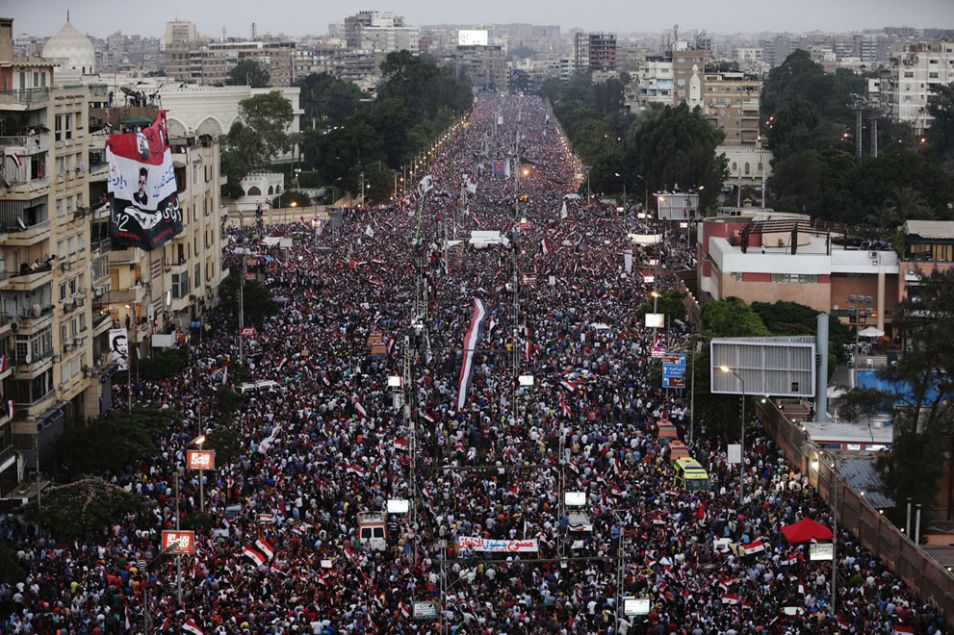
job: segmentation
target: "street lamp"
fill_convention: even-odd
[[[658,313],[658,300],[661,295],[658,291],[654,290],[650,292],[650,296],[653,297],[653,313]]]
[[[625,214],[626,198],[626,181],[624,177],[618,172],[614,172],[614,175],[622,180],[623,187],[622,200],[622,204],[624,208],[624,212]]]
[[[648,184],[645,178],[641,175],[636,174],[634,177],[637,178],[643,182],[644,190],[644,207],[643,211],[648,214]]]
[[[742,401],[741,408],[741,423],[740,446],[740,471],[739,494],[739,504],[741,505],[743,498],[744,470],[744,458],[745,418],[745,386],[744,381],[740,374],[726,365],[721,365],[719,368],[722,373],[734,375],[739,380],[741,387],[741,397]]]
[[[200,505],[200,512],[204,514],[204,470],[200,468],[198,471],[199,473],[199,483]],[[200,434],[190,442],[200,450],[201,450],[203,445],[207,440],[205,434]]]

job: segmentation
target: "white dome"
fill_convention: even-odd
[[[64,70],[73,70],[85,74],[91,74],[95,72],[95,48],[88,38],[76,29],[68,20],[58,33],[51,37],[44,46],[42,53],[42,57],[52,60],[60,61],[63,65]]]

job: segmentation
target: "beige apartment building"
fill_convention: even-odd
[[[223,276],[220,259],[222,236],[220,205],[219,149],[217,139],[207,136],[172,139],[185,230],[182,234],[152,253],[135,250],[111,250],[105,150],[109,122],[118,131],[122,120],[135,114],[155,117],[155,112],[131,112],[115,107],[105,116],[109,88],[104,85],[65,85],[54,77],[63,62],[12,55],[13,19],[0,18],[0,407],[0,499],[10,496],[38,460],[41,466],[49,459],[66,420],[98,414],[111,406],[111,379],[116,370],[108,352],[108,329],[130,320],[130,341],[138,344],[140,353],[149,354],[155,338],[177,331],[187,335],[212,305]]]
[[[703,86],[703,108],[706,118],[725,133],[724,145],[732,146],[755,146],[760,144],[760,117],[759,113],[762,82],[741,73],[710,73],[705,75]]]

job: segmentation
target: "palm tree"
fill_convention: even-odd
[[[925,202],[920,192],[912,187],[905,186],[895,188],[893,195],[893,202],[897,212],[898,220],[902,222],[911,219],[929,219],[934,217],[933,212]]]

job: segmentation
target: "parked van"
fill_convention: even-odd
[[[384,551],[387,549],[386,532],[386,514],[382,512],[364,512],[358,514],[358,535],[359,543],[365,548],[376,551]]]
[[[687,491],[707,491],[709,488],[709,478],[707,473],[701,465],[691,457],[677,459],[674,463],[675,476],[673,485]]]

